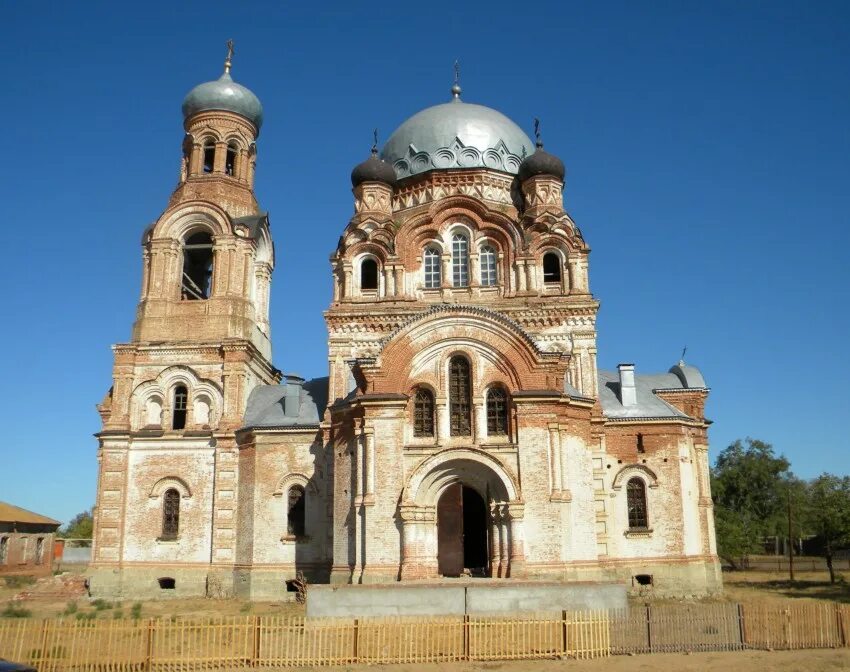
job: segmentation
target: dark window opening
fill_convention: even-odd
[[[203,173],[212,173],[214,169],[215,151],[215,144],[212,140],[208,140],[205,144],[203,150]]]
[[[636,584],[642,586],[649,586],[653,585],[653,579],[652,575],[644,574],[640,574],[633,577],[633,585]]]
[[[172,423],[172,429],[179,430],[184,429],[186,425],[188,392],[186,387],[182,385],[178,385],[175,389],[174,394],[173,414]]]
[[[648,521],[646,501],[646,494],[644,482],[639,478],[633,478],[628,481],[627,488],[628,523],[630,529],[643,530],[648,529]]]
[[[508,435],[508,400],[507,395],[502,388],[494,388],[489,391],[487,395],[487,430],[489,435]]]
[[[561,263],[559,255],[553,252],[549,252],[544,255],[543,260],[543,264],[544,282],[549,283],[561,282]]]
[[[225,167],[225,173],[230,176],[234,176],[235,172],[235,168],[237,152],[237,148],[233,145],[229,145],[227,149]]]
[[[8,557],[9,537],[0,538],[0,565],[3,565],[7,563]]]
[[[640,453],[645,453],[644,443],[642,434],[638,433],[636,438],[637,452]]]
[[[449,375],[450,413],[450,422],[451,436],[471,436],[471,397],[470,366],[468,361],[463,357],[458,357],[451,358]]]
[[[36,544],[36,554],[35,561],[37,565],[43,564],[44,558],[44,538],[38,538]]]
[[[161,539],[166,540],[173,540],[177,538],[179,527],[180,494],[177,490],[172,488],[167,490],[164,494],[163,501],[163,513],[162,532]]]
[[[162,577],[158,579],[159,588],[165,590],[172,590],[176,589],[176,580],[171,577]]]
[[[299,592],[299,582],[296,578],[291,580],[286,580],[285,582],[286,588],[286,592],[291,592],[295,593]]]
[[[373,259],[364,259],[361,264],[360,284],[361,290],[378,290],[378,267],[377,262]]]
[[[305,491],[302,485],[294,485],[289,488],[288,497],[287,532],[288,536],[301,537],[305,536]]]
[[[181,300],[203,300],[209,298],[211,291],[211,281],[213,273],[213,243],[211,235],[206,232],[198,232],[188,237],[183,246],[183,266],[181,296]]]
[[[433,395],[429,390],[423,389],[418,389],[414,399],[414,436],[419,437],[430,437],[434,436],[434,414],[435,408]]]

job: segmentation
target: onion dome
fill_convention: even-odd
[[[263,111],[261,103],[255,94],[246,87],[234,82],[230,74],[232,50],[226,59],[224,72],[218,80],[203,83],[195,87],[188,93],[183,102],[182,109],[184,120],[203,111],[222,110],[237,114],[247,119],[257,128],[258,134],[263,120]]]
[[[515,175],[532,146],[530,139],[514,122],[500,112],[485,106],[463,102],[460,97],[461,88],[456,82],[452,88],[452,98],[450,102],[429,107],[410,117],[393,132],[382,150],[381,157],[393,166],[399,179],[437,169],[487,168]]]
[[[565,167],[561,159],[554,155],[547,152],[543,149],[543,143],[539,131],[539,120],[535,119],[535,123],[536,149],[534,153],[524,159],[519,169],[518,176],[522,182],[532,177],[540,175],[547,175],[555,177],[563,182],[565,175]]]
[[[351,178],[352,186],[356,187],[365,182],[380,182],[392,186],[396,183],[396,173],[391,165],[378,157],[377,142],[377,130],[376,132],[376,141],[372,148],[370,157],[366,160],[356,166],[351,173]]]

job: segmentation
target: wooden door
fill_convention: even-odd
[[[439,499],[437,507],[438,545],[438,572],[444,576],[459,576],[463,573],[464,563],[463,528],[463,487],[459,482],[448,488]]]

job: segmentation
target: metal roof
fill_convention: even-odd
[[[321,422],[327,404],[328,376],[305,381],[300,387],[298,414],[286,415],[285,410],[285,399],[287,388],[291,383],[259,386],[252,391],[249,397],[244,418],[244,426],[257,428],[264,427],[289,427],[316,426]]]

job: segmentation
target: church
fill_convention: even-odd
[[[280,599],[300,577],[311,583],[362,584],[450,579],[490,580],[616,581],[661,595],[699,595],[721,590],[709,480],[705,379],[697,368],[680,360],[664,373],[645,373],[627,362],[608,372],[596,369],[596,318],[599,304],[589,288],[589,242],[564,208],[564,163],[497,110],[464,100],[457,80],[444,100],[409,117],[351,173],[354,211],[329,259],[333,290],[325,315],[328,333],[328,376],[308,381],[273,365],[269,300],[275,257],[269,218],[252,189],[264,111],[256,95],[231,77],[231,48],[221,78],[195,86],[184,99],[181,176],[162,215],[141,234],[141,294],[129,342],[114,345],[113,383],[101,403],[93,559],[89,574],[91,595],[112,597],[237,596],[262,600]]]

